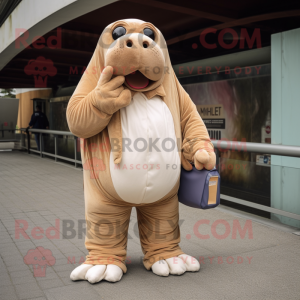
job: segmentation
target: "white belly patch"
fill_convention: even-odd
[[[134,96],[130,105],[120,110],[121,114],[123,152],[122,153],[122,160],[120,164],[114,164],[112,152],[110,156],[110,170],[113,184],[116,191],[121,198],[127,202],[136,204],[147,203],[151,203],[159,200],[169,193],[171,189],[175,186],[180,174],[180,159],[178,151],[173,119],[170,110],[162,99],[157,96],[149,100],[141,93],[136,93]]]

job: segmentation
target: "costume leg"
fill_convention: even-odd
[[[87,181],[84,186],[85,194],[86,218],[86,223],[87,231],[85,245],[89,253],[86,258],[85,263],[75,269],[70,276],[72,280],[87,280],[91,283],[95,283],[101,281],[102,279],[113,282],[120,280],[122,276],[127,270],[125,263],[126,258],[127,240],[129,221],[132,206],[127,206],[126,203],[116,200],[108,199],[91,183]]]
[[[86,248],[89,252],[86,258],[85,264],[101,265],[102,264],[114,264],[120,267],[123,270],[124,274],[127,270],[125,263],[126,258],[127,240],[130,215],[132,207],[124,204],[109,200],[104,198],[100,199],[99,198],[86,204],[86,212],[87,232],[85,244]]]
[[[176,195],[162,201],[136,207],[138,220],[140,240],[144,255],[144,265],[148,271],[155,262],[183,254],[183,252],[178,245],[180,241],[180,232],[178,223],[179,219],[179,208],[177,195]]]
[[[199,262],[191,256],[185,254],[178,245],[180,241],[179,216],[179,207],[177,193],[171,197],[165,200],[148,205],[140,206],[137,207],[137,213],[139,225],[139,230],[141,243],[144,254],[144,265],[148,271],[151,267],[154,273],[160,276],[168,276],[169,274],[180,275],[187,271],[197,271],[201,268]]]

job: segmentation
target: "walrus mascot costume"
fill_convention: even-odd
[[[89,253],[84,263],[73,270],[70,276],[72,280],[88,280],[91,284],[103,280],[114,282],[119,281],[127,270],[126,265],[127,235],[132,207],[136,207],[141,248],[144,254],[143,263],[146,269],[160,276],[180,275],[188,271],[195,272],[200,269],[200,264],[195,258],[184,253],[179,246],[180,241],[178,191],[179,187],[181,166],[186,170],[192,170],[191,162],[198,169],[212,169],[215,165],[216,159],[207,130],[194,104],[177,79],[171,64],[165,39],[161,33],[153,24],[135,19],[125,19],[113,23],[106,27],[101,35],[95,51],[67,107],[67,119],[70,130],[75,136],[80,137],[83,168],[85,207],[87,230],[85,245]]]

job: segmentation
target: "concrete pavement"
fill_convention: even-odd
[[[187,253],[201,260],[201,268],[200,272],[162,278],[145,269],[142,264],[142,253],[137,232],[136,213],[133,209],[130,225],[128,247],[128,271],[118,283],[102,282],[92,285],[85,281],[73,282],[69,279],[70,272],[83,261],[87,252],[84,246],[84,237],[81,230],[84,218],[84,206],[81,170],[36,157],[17,151],[0,153],[0,273],[0,299],[6,300],[23,299],[67,299],[110,299],[228,299],[300,299],[300,237],[292,234],[293,228],[278,226],[272,222],[246,213],[241,213],[222,207],[206,211],[180,206],[181,233],[181,247]],[[53,257],[46,266],[39,256],[41,253]],[[74,230],[64,231],[67,226]]]

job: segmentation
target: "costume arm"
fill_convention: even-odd
[[[184,157],[190,162],[195,162],[196,167],[200,170],[203,166],[198,166],[198,162],[202,163],[206,169],[213,169],[215,162],[214,146],[212,144],[205,125],[202,119],[199,114],[195,105],[192,101],[189,96],[180,84],[176,77],[176,83],[179,94],[180,107],[181,123],[181,129],[183,142],[182,143],[182,149]],[[197,151],[196,159],[197,157],[197,161],[195,161],[195,155]]]
[[[112,115],[106,113],[100,110],[99,101],[101,101],[101,97],[97,89],[97,84],[100,77],[100,67],[96,54],[97,48],[94,54],[77,87],[68,104],[67,111],[67,121],[71,132],[75,135],[81,138],[88,138],[101,132],[106,127],[110,120]]]
[[[99,133],[107,126],[111,119],[113,114],[120,109],[130,104],[131,100],[131,93],[122,86],[125,80],[125,76],[117,76],[113,78],[113,67],[107,66],[101,73],[101,64],[99,58],[99,47],[98,44],[96,50],[74,93],[69,102],[67,109],[67,119],[70,130],[77,136],[81,138],[89,138]]]

